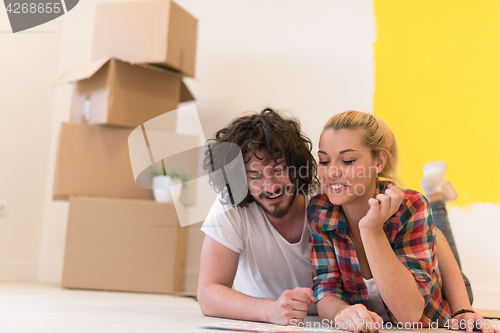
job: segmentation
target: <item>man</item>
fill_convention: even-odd
[[[215,142],[232,142],[240,147],[244,159],[249,192],[246,198],[236,207],[226,210],[219,200],[215,203],[202,229],[206,234],[202,250],[198,296],[202,312],[207,315],[248,320],[287,324],[294,318],[301,320],[307,315],[307,310],[315,299],[311,288],[311,266],[306,211],[309,195],[317,184],[316,163],[311,153],[312,142],[301,134],[299,122],[293,119],[285,119],[271,109],[266,109],[260,113],[241,117],[215,134]]]
[[[200,274],[198,288],[198,299],[204,315],[287,325],[303,321],[308,312],[315,313],[314,294],[310,288],[312,283],[309,237],[306,214],[309,196],[315,192],[318,184],[316,162],[311,153],[312,142],[300,132],[300,124],[297,120],[283,117],[273,110],[265,109],[260,113],[239,117],[226,127],[217,132],[213,141],[233,143],[239,147],[244,158],[248,189],[247,197],[235,207],[230,206],[230,195],[222,182],[214,182],[217,191],[221,193],[211,210],[202,228],[206,235],[201,254]],[[452,274],[443,270],[443,278],[450,276],[449,290],[466,290],[458,278],[451,279]],[[457,270],[456,262],[450,271]],[[456,304],[463,305],[463,297]],[[400,204],[403,197],[401,191]],[[390,212],[388,218],[395,212]],[[464,292],[453,293],[460,295]]]

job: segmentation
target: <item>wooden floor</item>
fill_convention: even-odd
[[[54,285],[30,283],[0,283],[0,333],[99,333],[129,333],[202,332],[208,333],[220,331],[203,329],[199,326],[203,324],[228,322],[239,323],[243,322],[203,316],[196,301],[192,298],[167,295],[63,289]],[[421,330],[436,333],[449,332],[451,331],[441,330]],[[318,317],[308,317],[306,321],[311,322],[319,321]]]

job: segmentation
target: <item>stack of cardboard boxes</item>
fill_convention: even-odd
[[[176,109],[180,102],[194,100],[182,80],[183,76],[194,76],[196,46],[197,20],[171,0],[150,1],[101,3],[97,5],[92,62],[73,69],[63,76],[58,82],[75,82],[71,111],[70,123],[63,123],[60,132],[53,196],[56,200],[69,200],[70,204],[62,282],[62,287],[75,288],[167,293],[184,291],[187,229],[180,227],[173,203],[155,203],[151,189],[143,189],[136,185],[132,171],[128,147],[128,137],[134,128],[157,116]],[[175,134],[177,139],[198,142],[198,137]],[[173,121],[165,130],[175,132],[176,125]]]

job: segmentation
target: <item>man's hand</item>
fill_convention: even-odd
[[[285,290],[281,296],[272,305],[270,309],[268,321],[275,324],[286,325],[290,325],[291,319],[296,319],[296,322],[303,322],[305,317],[307,316],[307,310],[312,302],[316,302],[312,289],[308,288],[296,288],[293,290]]]
[[[488,320],[485,320],[482,316],[477,313],[465,313],[458,315],[449,321],[449,329],[454,330],[461,330],[465,329],[468,333],[472,333],[474,329],[480,330],[484,333],[500,333],[500,326],[497,321],[492,322]]]
[[[364,305],[360,304],[355,304],[347,307],[337,315],[334,319],[336,324],[339,323],[342,330],[351,331],[358,333],[361,332],[375,332],[382,328],[382,323],[383,319],[376,313],[368,310]]]
[[[382,230],[384,224],[393,214],[397,212],[404,198],[404,194],[398,187],[391,183],[384,194],[379,194],[374,198],[370,198],[368,202],[370,208],[366,216],[361,219],[359,223],[359,228],[369,231],[378,231]]]

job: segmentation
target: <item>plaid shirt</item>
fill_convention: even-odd
[[[312,246],[311,256],[313,267],[313,290],[318,301],[326,296],[335,296],[342,299],[350,305],[360,303],[370,309],[367,289],[364,283],[360,265],[352,242],[348,234],[348,223],[341,206],[331,204],[326,194],[319,194],[312,199],[309,207],[308,216],[311,232],[309,242]],[[436,253],[436,240],[437,232],[432,217],[430,205],[424,196],[414,190],[404,190],[404,200],[398,211],[384,224],[384,231],[395,254],[401,262],[412,274],[425,302],[425,307],[420,320],[425,328],[430,321],[434,322],[439,319],[439,326],[443,325],[446,319],[450,319],[450,310],[448,304],[443,298],[441,292],[441,280]],[[384,192],[390,182],[377,182],[376,195]],[[385,308],[392,322],[397,323],[396,318],[384,303]]]

